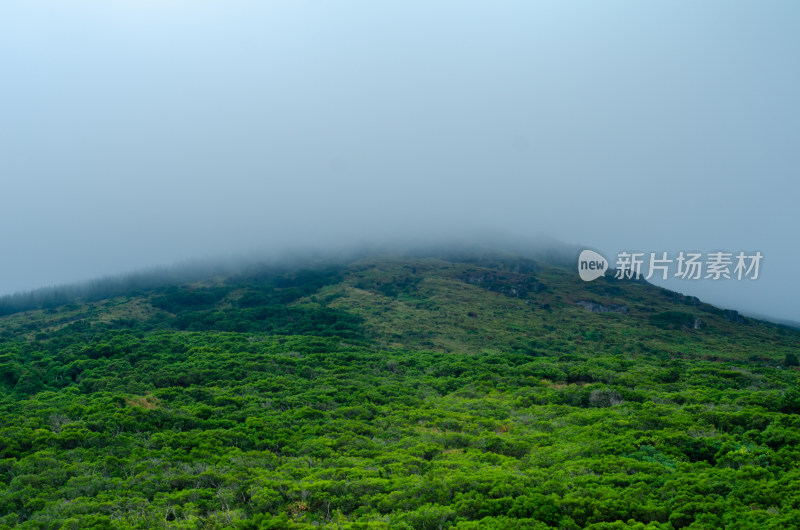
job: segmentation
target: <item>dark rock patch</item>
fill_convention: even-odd
[[[606,312],[627,314],[629,310],[627,306],[612,304],[606,305],[587,300],[579,300],[574,303],[579,306],[584,308],[592,312],[606,313]]]

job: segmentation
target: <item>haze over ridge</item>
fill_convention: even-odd
[[[729,2],[592,5],[546,4],[407,3],[397,6],[352,2],[325,5],[243,2],[86,2],[79,5],[37,1],[0,7],[0,59],[9,79],[0,88],[5,105],[0,108],[0,246],[3,250],[0,294],[83,280],[206,256],[240,254],[267,246],[348,246],[360,241],[418,237],[424,233],[469,234],[484,227],[526,236],[539,233],[601,250],[611,262],[618,251],[761,251],[765,257],[758,282],[669,282],[667,286],[722,306],[799,320],[795,268],[800,252],[788,242],[799,219],[796,210],[800,108],[796,104],[800,47],[795,29],[800,7],[789,1],[759,5]]]

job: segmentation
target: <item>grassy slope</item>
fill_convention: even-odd
[[[754,319],[739,323],[725,318],[720,310],[651,285],[602,279],[590,284],[579,281],[574,271],[544,265],[532,276],[541,290],[519,297],[495,291],[529,276],[501,270],[496,285],[481,286],[465,282],[463,278],[498,270],[467,263],[455,263],[429,258],[425,260],[370,260],[355,264],[343,283],[325,287],[319,293],[295,303],[325,304],[359,314],[365,318],[372,337],[385,346],[422,348],[458,352],[473,352],[488,349],[593,354],[644,351],[712,358],[745,360],[755,355],[766,361],[781,361],[786,354],[800,349],[800,333]],[[667,330],[651,324],[650,317],[667,312],[682,312],[702,320],[705,326],[698,330],[686,328]],[[594,313],[574,304],[582,299],[608,305],[626,305],[629,313]]]

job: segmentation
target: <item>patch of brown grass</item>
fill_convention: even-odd
[[[141,408],[149,410],[154,410],[160,406],[160,400],[154,396],[150,394],[143,396],[135,396],[129,397],[125,399],[126,404],[133,407]]]

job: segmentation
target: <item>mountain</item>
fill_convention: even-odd
[[[572,249],[531,253],[476,247],[419,249],[406,252],[363,251],[355,255],[229,267],[193,268],[191,274],[142,275],[0,299],[0,456],[0,528],[598,528],[800,528],[800,408],[800,331],[724,310],[646,283],[603,278],[586,284],[569,265]]]

